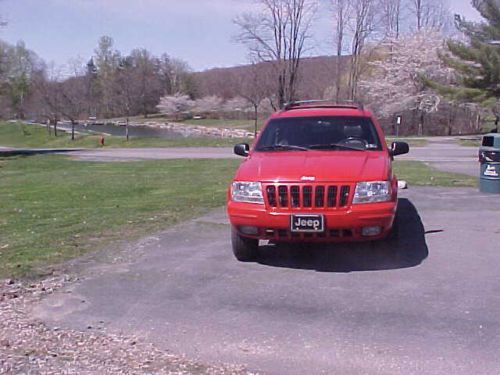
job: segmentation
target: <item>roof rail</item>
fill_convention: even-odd
[[[340,102],[335,102],[328,100],[305,100],[301,101],[295,101],[289,102],[285,104],[283,110],[285,111],[302,107],[302,106],[306,106],[310,108],[350,108],[355,109],[364,110],[364,106],[361,102],[351,101],[351,100]]]

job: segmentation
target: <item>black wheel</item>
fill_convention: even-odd
[[[257,258],[258,252],[258,240],[256,239],[247,238],[240,236],[237,232],[235,228],[232,228],[231,237],[232,246],[233,252],[236,258],[240,261],[246,262],[251,261]]]

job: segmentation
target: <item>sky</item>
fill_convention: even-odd
[[[251,9],[254,5],[253,0],[0,0],[0,17],[7,22],[6,26],[0,29],[0,39],[13,44],[20,40],[24,41],[27,47],[35,52],[46,61],[62,65],[75,58],[87,61],[92,55],[100,36],[107,35],[114,39],[116,49],[127,55],[134,48],[146,48],[156,55],[167,53],[171,56],[183,59],[195,70],[199,71],[215,67],[226,67],[244,64],[249,61],[245,48],[234,40],[238,30],[233,21],[236,16]],[[325,16],[326,12],[323,8],[315,28],[315,48],[309,53],[317,55],[333,54],[333,49],[329,40],[329,23]],[[451,11],[462,15],[471,20],[479,20],[478,14],[472,7],[469,0],[449,0]]]

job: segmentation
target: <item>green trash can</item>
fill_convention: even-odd
[[[480,192],[500,194],[500,134],[491,133],[484,136],[483,138],[482,145],[479,150],[480,172]]]

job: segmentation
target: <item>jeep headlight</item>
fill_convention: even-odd
[[[382,202],[390,201],[392,197],[391,190],[391,185],[389,181],[375,181],[371,182],[363,182],[357,183],[354,196],[353,203],[354,204]]]
[[[264,202],[262,191],[262,186],[260,182],[233,182],[231,191],[232,201],[242,202],[263,204]]]

